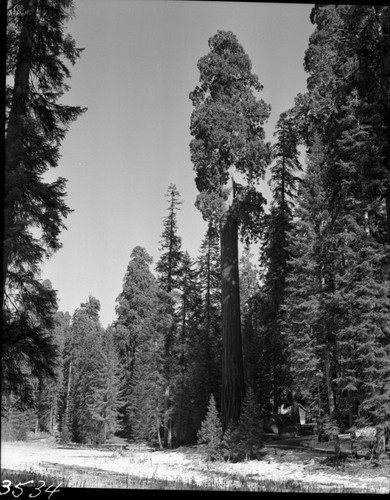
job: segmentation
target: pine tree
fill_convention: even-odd
[[[120,410],[122,417],[122,431],[126,437],[131,438],[131,428],[128,418],[128,407],[130,398],[132,381],[136,359],[137,348],[143,331],[149,323],[155,301],[157,290],[156,280],[150,270],[152,259],[144,248],[137,246],[132,251],[123,282],[123,288],[117,299],[117,304],[116,308],[117,318],[114,329],[115,344],[118,351],[120,363],[123,371],[123,404]]]
[[[267,303],[263,310],[264,335],[267,352],[270,359],[268,380],[265,382],[269,389],[269,395],[273,402],[273,411],[277,413],[285,392],[290,383],[288,372],[288,358],[287,347],[284,343],[280,331],[280,326],[282,319],[282,308],[288,270],[288,263],[289,255],[287,247],[287,235],[292,227],[292,211],[299,181],[298,173],[302,170],[299,160],[298,146],[299,140],[299,135],[295,125],[294,112],[282,113],[278,121],[276,133],[277,141],[273,147],[274,155],[274,163],[271,168],[270,186],[273,197],[265,231],[263,237],[261,260],[261,264],[264,269],[263,288],[263,296],[267,297]]]
[[[81,304],[72,317],[70,355],[69,368],[71,365],[71,375],[68,381],[67,395],[68,403],[65,426],[67,425],[73,442],[94,443],[104,442],[107,435],[107,420],[113,421],[107,416],[107,384],[111,382],[107,376],[107,367],[103,350],[103,330],[100,324],[99,316],[100,304],[96,298],[90,296],[87,302]],[[115,411],[115,404],[109,409]]]
[[[199,290],[199,295],[196,307],[196,319],[198,326],[195,336],[192,340],[191,348],[193,363],[193,394],[194,404],[193,417],[195,430],[199,429],[201,422],[205,415],[211,394],[215,394],[217,403],[220,404],[221,382],[222,369],[221,362],[222,340],[221,303],[220,276],[220,254],[219,235],[216,227],[210,221],[200,247],[196,265]]]
[[[198,433],[198,444],[206,444],[205,448],[207,460],[217,460],[221,458],[221,444],[223,435],[222,424],[219,418],[214,396],[211,394],[209,401],[208,410],[205,418]]]
[[[99,414],[102,425],[101,428],[101,435],[100,439],[103,443],[112,436],[120,429],[119,416],[119,407],[121,403],[121,382],[119,361],[114,342],[114,335],[112,326],[108,326],[103,333],[101,345],[102,351],[102,361],[99,390],[97,396],[100,399],[99,404]]]
[[[253,255],[250,251],[250,246],[245,246],[242,253],[240,260],[240,265],[239,269],[240,273],[240,282],[241,318],[245,317],[245,315],[249,307],[250,300],[255,294],[258,290],[258,271],[256,267],[251,260]]]
[[[181,239],[177,234],[177,212],[182,202],[180,200],[180,194],[174,184],[170,184],[166,196],[168,203],[168,214],[164,220],[164,229],[162,235],[160,250],[162,253],[156,266],[156,270],[159,274],[159,282],[161,287],[168,293],[167,298],[172,311],[172,316],[175,317],[175,300],[172,294],[174,289],[178,288],[181,270],[181,263],[183,256],[181,249]],[[167,420],[165,424],[164,442],[164,446],[171,448],[173,444],[173,422],[171,418],[172,410],[173,384],[173,380],[175,376],[175,361],[173,353],[175,349],[176,325],[176,321],[173,321],[170,329],[168,330],[165,341],[165,369],[166,387],[164,409]]]
[[[56,292],[46,288],[39,278],[39,267],[43,260],[60,248],[59,234],[64,227],[64,220],[71,211],[65,202],[65,179],[60,178],[51,183],[44,182],[43,175],[48,169],[57,165],[59,157],[59,147],[70,125],[84,110],[77,106],[64,105],[58,101],[68,87],[65,81],[70,75],[66,62],[74,64],[80,53],[71,36],[64,33],[64,25],[73,13],[73,3],[37,0],[10,0],[7,4],[7,57],[6,126],[3,237],[2,321],[3,339],[2,374],[3,390],[12,390],[23,396],[23,403],[32,404],[31,388],[26,388],[32,371],[38,376],[54,376],[56,350],[46,332],[53,327],[53,311],[56,307]]]
[[[285,313],[282,331],[290,348],[290,366],[293,386],[297,389],[297,397],[310,407],[315,416],[334,413],[334,390],[333,377],[329,370],[329,355],[327,342],[333,341],[334,337],[329,337],[332,333],[327,331],[328,325],[322,300],[326,269],[330,259],[327,244],[329,215],[326,194],[323,187],[323,166],[325,159],[321,142],[317,139],[308,158],[308,164],[294,212],[295,217],[294,226],[289,235],[290,271],[287,278],[286,300],[284,306]]]
[[[169,293],[176,287],[180,274],[180,269],[182,256],[181,245],[181,239],[177,234],[177,213],[182,203],[179,192],[175,184],[170,184],[167,191],[166,196],[168,203],[168,214],[163,221],[164,229],[162,234],[159,248],[161,255],[156,265],[156,270],[159,275],[159,281],[163,288]]]
[[[383,385],[390,375],[385,360],[389,342],[386,320],[390,315],[386,299],[378,300],[378,296],[387,297],[388,266],[387,247],[389,229],[388,169],[389,87],[384,70],[389,52],[382,33],[389,31],[389,7],[363,6],[328,6],[316,5],[312,12],[312,20],[316,25],[305,58],[305,65],[309,75],[307,96],[298,102],[305,105],[307,139],[310,147],[316,134],[321,138],[326,159],[323,163],[322,187],[324,191],[328,213],[323,222],[323,237],[317,241],[322,254],[321,287],[318,297],[319,324],[322,328],[324,373],[329,412],[337,427],[357,422],[368,407],[373,408],[369,402],[374,393],[381,394],[369,418],[372,424],[384,425],[388,402],[388,393]],[[352,344],[365,354],[361,357],[350,351]],[[371,390],[367,391],[364,381],[370,381]],[[363,270],[368,282],[362,281]]]
[[[226,430],[222,439],[222,447],[224,458],[235,462],[262,458],[265,454],[263,447],[261,419],[259,405],[256,400],[253,390],[249,387],[246,393],[244,401],[243,408],[238,424],[234,425],[233,422]]]
[[[191,388],[195,381],[193,377],[194,373],[192,370],[193,363],[193,359],[196,349],[192,338],[197,335],[199,329],[197,313],[197,309],[199,302],[199,288],[193,262],[188,252],[184,252],[182,260],[181,273],[179,284],[180,294],[178,298],[178,305],[176,313],[177,319],[177,330],[178,334],[174,349],[175,357],[177,361],[177,373],[174,382],[174,415],[176,440],[178,445],[182,442],[191,440],[194,426],[192,415],[193,408],[192,399]]]
[[[164,300],[160,304],[154,303],[155,310],[153,316],[154,321],[143,332],[137,353],[131,387],[129,402],[127,410],[133,438],[137,441],[145,441],[162,449],[163,445],[162,436],[164,432],[164,424],[167,420],[164,410],[165,383],[164,376],[164,331],[169,323],[165,320],[170,318],[164,314]]]
[[[66,361],[65,350],[65,344],[69,338],[70,322],[71,318],[69,314],[58,311],[55,314],[55,325],[53,333],[54,338],[54,342],[57,347],[59,356],[59,362],[56,368],[56,376],[55,380],[48,378],[40,382],[38,386],[38,392],[36,404],[39,422],[39,429],[58,437],[62,418],[63,406],[64,370]]]
[[[118,320],[115,325],[115,344],[118,348],[120,363],[124,371],[123,386],[121,397],[123,402],[120,408],[122,419],[123,432],[126,437],[138,440],[147,440],[162,446],[160,433],[164,430],[164,424],[172,415],[166,415],[164,405],[164,395],[166,390],[164,373],[165,365],[165,352],[163,348],[167,334],[172,323],[172,314],[167,292],[160,289],[156,279],[150,271],[152,259],[144,248],[138,246],[133,249],[123,284],[123,290],[117,300],[118,304],[117,309]]]
[[[261,353],[259,349],[259,336],[260,338],[259,327],[260,324],[256,320],[260,310],[258,306],[259,288],[259,273],[257,268],[252,261],[253,255],[250,251],[249,247],[245,246],[240,261],[240,289],[241,311],[243,349],[244,369],[245,381],[248,386],[256,388],[257,392],[260,384],[267,383],[259,378],[259,357]]]
[[[244,383],[241,338],[238,261],[238,237],[240,224],[242,238],[257,237],[262,223],[262,206],[264,199],[256,189],[256,183],[263,175],[270,158],[270,149],[264,142],[264,133],[262,125],[269,115],[269,107],[261,100],[256,100],[254,92],[263,89],[257,77],[251,73],[251,63],[233,32],[218,31],[209,41],[210,52],[199,60],[200,83],[190,95],[194,108],[191,118],[191,133],[194,137],[190,145],[191,157],[196,173],[196,184],[200,193],[196,202],[206,220],[218,221],[220,225],[221,251],[221,277],[223,336],[222,418],[225,429],[231,419],[238,420],[244,395]],[[234,169],[245,178],[247,185],[239,185],[232,177]]]

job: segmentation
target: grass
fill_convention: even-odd
[[[50,485],[59,486],[59,489],[66,488],[140,489],[175,490],[231,491],[314,493],[377,493],[372,488],[360,489],[335,484],[325,485],[320,485],[316,483],[308,483],[290,479],[279,481],[268,479],[260,479],[250,476],[245,476],[240,474],[228,475],[220,477],[211,477],[199,485],[194,481],[184,481],[179,478],[175,480],[167,480],[159,478],[143,478],[126,474],[114,474],[106,472],[86,473],[75,472],[70,473],[65,471],[54,473],[48,470],[42,473],[31,470],[19,471],[5,469],[1,471],[1,482],[7,479],[14,485],[31,481],[34,483],[27,485],[31,488],[41,486],[44,480],[45,488]]]

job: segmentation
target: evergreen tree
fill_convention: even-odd
[[[198,324],[197,309],[199,302],[199,295],[197,278],[193,263],[188,252],[184,252],[182,260],[181,275],[179,283],[180,295],[178,299],[178,307],[176,313],[178,319],[177,324],[178,334],[174,350],[177,361],[177,372],[174,383],[174,418],[176,430],[176,436],[177,444],[190,440],[193,434],[193,426],[194,428],[192,413],[193,409],[191,387],[194,382],[192,369],[193,363],[192,359],[196,348],[191,338],[196,336],[199,328]]]
[[[287,246],[287,236],[292,227],[292,210],[299,180],[297,174],[301,169],[298,150],[299,135],[296,127],[293,112],[282,113],[277,124],[277,129],[275,133],[277,141],[273,147],[275,161],[271,168],[270,184],[273,197],[270,212],[267,218],[267,224],[263,239],[261,259],[262,266],[265,270],[263,281],[263,292],[267,303],[263,309],[264,313],[263,319],[264,327],[265,344],[270,361],[267,380],[263,385],[267,385],[269,389],[269,398],[273,403],[273,411],[277,413],[285,392],[290,383],[288,378],[288,358],[287,347],[284,343],[280,331],[280,326],[282,319],[282,309],[289,257]]]
[[[258,459],[262,458],[265,454],[263,447],[260,412],[260,408],[256,400],[253,390],[249,387],[244,398],[243,409],[238,424],[229,426],[223,437],[222,442],[223,453],[225,458],[234,462],[246,460]]]
[[[63,2],[36,0],[8,0],[7,5],[7,48],[6,71],[7,76],[6,103],[6,123],[3,236],[2,325],[3,334],[2,345],[2,391],[16,391],[25,403],[32,404],[31,390],[28,386],[28,380],[32,373],[36,376],[54,376],[56,349],[46,332],[53,327],[53,311],[56,307],[56,292],[45,287],[39,278],[39,267],[42,261],[60,247],[59,235],[64,226],[64,220],[71,211],[65,202],[65,179],[60,178],[52,183],[44,182],[43,176],[48,169],[57,165],[59,157],[59,147],[70,125],[83,111],[80,107],[61,104],[58,100],[68,88],[66,81],[70,74],[65,62],[75,63],[80,54],[71,36],[64,33],[64,25],[73,13],[73,3],[69,0]]]
[[[382,33],[389,31],[389,7],[315,5],[311,17],[317,28],[311,38],[305,58],[305,66],[309,74],[307,96],[299,99],[299,105],[305,105],[307,141],[310,147],[317,133],[323,143],[325,160],[323,164],[322,185],[326,201],[327,215],[322,221],[323,235],[317,243],[323,256],[320,272],[321,287],[318,296],[319,324],[322,328],[324,373],[330,419],[335,421],[338,428],[353,423],[371,398],[365,390],[362,373],[369,369],[371,378],[366,373],[365,380],[370,380],[371,387],[376,386],[379,396],[375,412],[371,413],[371,422],[382,426],[388,402],[388,393],[383,388],[383,381],[388,379],[388,368],[384,362],[389,341],[385,318],[390,317],[386,299],[378,301],[378,296],[387,297],[388,265],[388,197],[389,119],[388,83],[384,70],[389,51]],[[364,359],[354,356],[349,348],[353,342],[352,335],[361,352],[365,352]],[[369,278],[364,286],[361,278],[363,268]]]
[[[11,393],[2,396],[1,434],[1,441],[26,441],[30,432],[36,430],[37,418],[38,417],[36,409],[32,408],[22,409],[20,407],[20,402],[18,396]]]
[[[196,264],[199,292],[199,296],[196,307],[196,320],[198,325],[197,334],[193,339],[191,349],[193,364],[193,393],[194,405],[193,416],[195,429],[198,430],[205,415],[211,394],[215,394],[217,403],[220,404],[221,382],[222,369],[221,364],[222,340],[221,305],[220,272],[220,254],[219,235],[217,229],[213,223],[209,222],[204,238],[201,244]]]
[[[118,351],[121,366],[123,370],[123,382],[124,386],[123,393],[124,398],[123,405],[121,412],[123,418],[122,423],[122,428],[124,433],[127,437],[131,437],[131,429],[128,421],[127,410],[136,356],[136,350],[139,343],[139,338],[145,323],[149,321],[153,302],[156,292],[156,287],[155,278],[149,268],[153,259],[149,256],[144,248],[138,246],[133,249],[123,282],[123,288],[117,299],[116,314],[117,312],[117,320],[115,323],[114,334],[115,344]]]
[[[205,418],[198,433],[198,444],[206,444],[206,455],[208,460],[217,460],[221,458],[221,446],[223,433],[222,424],[219,418],[214,396],[211,394],[209,401],[208,410]]]
[[[260,378],[259,368],[265,366],[265,359],[260,364],[260,357],[262,353],[260,350],[260,326],[263,322],[259,321],[260,308],[258,302],[260,290],[259,289],[259,273],[257,268],[252,261],[253,255],[250,251],[249,247],[245,246],[240,261],[240,288],[241,310],[243,348],[244,370],[245,380],[247,385],[256,389],[256,394],[259,394],[260,385],[270,386],[266,381]]]
[[[317,138],[308,157],[308,163],[294,212],[294,225],[288,237],[289,245],[288,250],[290,257],[289,263],[290,269],[287,279],[286,297],[283,306],[284,311],[282,333],[289,347],[292,382],[297,392],[297,397],[302,400],[316,417],[329,411],[327,400],[333,396],[326,397],[327,390],[332,388],[331,381],[325,382],[324,356],[323,351],[325,337],[320,309],[320,296],[323,279],[323,271],[327,250],[323,250],[328,213],[322,179],[322,168],[324,160],[323,147]]]
[[[171,326],[172,318],[171,309],[166,292],[160,289],[156,279],[150,271],[152,260],[144,248],[138,246],[133,249],[128,267],[124,278],[123,289],[117,300],[117,319],[114,336],[119,355],[120,364],[124,372],[123,376],[122,397],[123,402],[120,408],[122,419],[123,434],[128,438],[143,439],[161,440],[160,431],[164,429],[164,423],[167,419],[163,405],[165,389],[164,382],[164,373],[165,353],[163,348],[167,332]]]
[[[209,41],[210,52],[199,60],[200,83],[190,95],[194,108],[191,118],[191,133],[194,137],[190,145],[191,157],[196,173],[196,184],[200,194],[196,203],[207,220],[218,220],[220,224],[221,250],[221,278],[223,333],[222,421],[225,429],[230,420],[238,421],[244,394],[244,384],[241,337],[238,265],[238,233],[240,224],[242,236],[247,239],[257,235],[261,227],[263,197],[256,189],[256,183],[263,175],[270,158],[270,149],[264,142],[264,133],[262,125],[269,115],[269,107],[261,100],[256,100],[254,92],[263,89],[257,78],[251,71],[251,63],[233,32],[218,31]],[[239,185],[232,177],[234,169],[245,178],[247,185]]]
[[[258,271],[256,267],[251,260],[253,256],[248,246],[245,246],[242,253],[239,264],[240,264],[239,270],[240,272],[240,296],[241,304],[240,308],[241,312],[241,317],[244,318],[249,307],[250,300],[255,294],[258,290]]]
[[[39,422],[39,430],[48,432],[58,438],[61,423],[63,408],[64,369],[65,367],[65,343],[69,337],[70,323],[71,318],[69,314],[59,311],[55,313],[55,325],[53,333],[54,338],[54,342],[57,347],[59,358],[59,362],[55,374],[55,380],[47,378],[39,382],[37,399],[36,404]]]
[[[156,266],[156,270],[159,274],[159,282],[161,287],[168,293],[167,298],[172,311],[172,316],[175,317],[175,301],[173,293],[174,289],[178,288],[181,270],[181,263],[183,256],[181,249],[181,239],[177,234],[177,212],[182,202],[180,200],[180,194],[174,184],[170,184],[166,196],[168,203],[168,214],[164,220],[164,229],[162,235],[160,250],[162,253]],[[173,436],[173,422],[171,418],[172,410],[173,382],[175,377],[176,361],[174,356],[176,331],[176,327],[177,321],[173,321],[171,327],[167,332],[165,340],[165,371],[166,387],[164,409],[167,420],[165,425],[164,440],[164,446],[171,448]]]
[[[180,275],[180,271],[182,255],[181,246],[181,239],[177,234],[177,213],[182,203],[179,192],[175,184],[170,184],[167,191],[166,196],[168,203],[168,214],[164,219],[163,225],[164,229],[161,238],[159,251],[162,253],[156,265],[156,270],[159,275],[159,281],[163,288],[169,293],[177,286]]]
[[[100,324],[99,316],[100,304],[98,300],[90,296],[87,302],[81,304],[72,317],[68,388],[67,393],[68,405],[65,426],[67,423],[72,441],[84,443],[97,443],[104,442],[108,434],[108,427],[115,428],[115,417],[117,401],[109,400],[109,391],[113,390],[114,396],[118,389],[118,385],[115,380],[115,376],[110,372],[113,367],[108,365],[105,348],[109,339],[104,342],[104,332]]]
[[[99,417],[101,421],[101,440],[104,442],[120,430],[119,415],[119,407],[121,403],[121,369],[119,365],[119,359],[117,351],[115,347],[114,338],[114,334],[112,326],[108,326],[103,333],[101,346],[102,350],[102,364],[100,378],[100,385],[98,389],[96,397],[99,401]]]
[[[166,299],[157,293],[153,305],[150,318],[150,322],[146,323],[140,337],[139,347],[137,349],[133,377],[131,383],[129,399],[127,409],[129,422],[131,427],[131,436],[137,441],[145,441],[153,445],[158,445],[160,449],[164,446],[162,439],[167,418],[164,403],[165,399],[164,356],[164,336],[171,320],[170,316],[165,309]]]

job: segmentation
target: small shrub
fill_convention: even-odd
[[[224,434],[221,445],[222,455],[224,459],[234,462],[257,459],[261,459],[265,454],[262,437],[262,427],[259,407],[255,399],[253,391],[249,388],[245,397],[241,416],[237,426],[231,423]]]
[[[208,460],[217,460],[221,458],[221,446],[223,431],[221,422],[218,416],[215,400],[213,395],[210,396],[208,410],[205,419],[202,423],[201,428],[198,432],[198,444],[206,444],[206,454]]]
[[[70,433],[67,426],[65,426],[62,430],[59,437],[59,442],[63,444],[66,444],[70,443],[71,439]]]

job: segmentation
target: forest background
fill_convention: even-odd
[[[240,66],[238,60],[249,61],[234,33],[223,30],[209,40],[209,50],[220,66],[201,67],[201,90],[194,81],[187,89],[195,109],[191,120],[191,158],[197,173],[196,184],[201,194],[215,194],[226,202],[225,192],[206,189],[199,180],[199,170],[216,132],[221,139],[216,148],[222,181],[233,162],[240,172],[249,176],[249,188],[233,182],[233,206],[236,199],[245,242],[260,241],[259,267],[254,264],[248,247],[240,256],[240,318],[233,338],[242,340],[242,376],[251,399],[243,408],[254,407],[262,416],[279,411],[281,404],[304,403],[317,423],[318,432],[331,436],[367,423],[377,427],[377,454],[383,451],[389,416],[389,313],[388,256],[390,208],[388,160],[389,92],[389,11],[388,7],[315,5],[309,18],[315,27],[303,60],[308,77],[306,92],[297,94],[294,105],[278,116],[274,146],[265,145],[263,128],[268,117],[268,103],[249,66]],[[57,296],[50,283],[40,278],[39,271],[43,259],[59,248],[59,234],[70,211],[65,202],[65,180],[51,181],[45,172],[59,163],[59,147],[72,120],[83,121],[84,109],[59,101],[66,86],[67,69],[57,62],[58,52],[72,63],[82,54],[62,29],[71,1],[57,7],[37,0],[27,7],[23,1],[8,2],[7,70],[10,78],[6,114],[7,119],[3,328],[3,401],[5,433],[21,436],[33,425],[60,435],[62,441],[103,442],[114,433],[171,447],[195,439],[212,394],[224,415],[222,357],[226,339],[224,314],[221,308],[220,228],[212,217],[205,215],[205,197],[196,198],[207,222],[196,258],[183,249],[178,214],[183,204],[177,185],[171,182],[166,193],[166,216],[162,215],[158,257],[152,273],[152,259],[143,245],[135,244],[117,297],[116,320],[105,329],[100,325],[100,301],[91,294],[72,314],[55,311]],[[251,102],[261,92],[261,115],[244,115],[248,127],[236,131],[203,121],[201,99],[228,99],[240,96]],[[264,211],[264,199],[254,194],[265,168],[269,167],[271,200],[269,212]],[[236,138],[243,136],[247,142],[258,136],[260,149],[251,151],[260,158],[248,171],[249,159]],[[241,388],[232,408],[238,423],[245,390]],[[244,86],[234,83],[223,62],[228,57],[234,75]],[[299,147],[305,149],[307,164],[300,163]],[[42,230],[42,240],[30,228],[35,225]],[[219,78],[208,81],[208,70]],[[59,50],[46,58],[54,44]]]

